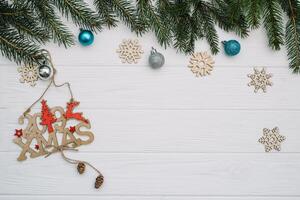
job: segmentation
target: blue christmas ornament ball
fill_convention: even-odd
[[[92,44],[94,40],[94,33],[93,35],[92,31],[88,30],[80,30],[80,32],[78,38],[79,41],[81,45],[86,46],[88,46]]]
[[[229,56],[234,56],[238,54],[239,54],[240,50],[241,50],[241,46],[239,42],[235,40],[231,40],[227,41],[224,41],[222,42],[224,46],[225,53]]]

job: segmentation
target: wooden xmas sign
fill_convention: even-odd
[[[27,159],[27,154],[29,154],[31,158],[33,158],[45,155],[52,151],[54,150],[50,148],[61,146],[70,146],[74,148],[83,145],[89,144],[93,142],[94,136],[92,132],[86,130],[91,128],[89,120],[83,117],[82,113],[74,112],[74,108],[78,106],[79,102],[71,100],[71,101],[67,103],[66,112],[63,107],[56,106],[58,107],[49,108],[46,101],[42,100],[41,102],[42,106],[41,112],[32,115],[27,113],[19,118],[19,124],[23,125],[27,119],[27,126],[23,129],[15,129],[15,139],[13,140],[22,150],[18,158],[19,162]],[[68,123],[71,120],[77,122],[77,124],[73,126],[69,126]]]

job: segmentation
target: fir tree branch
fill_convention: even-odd
[[[130,27],[130,29],[138,34],[140,34],[144,32],[145,31],[145,27],[138,21],[138,19],[135,8],[131,3],[130,1],[124,0],[102,0],[102,1],[106,1],[111,2],[111,5],[114,11],[121,19],[124,23]],[[101,1],[101,0],[97,0],[97,1]]]
[[[145,29],[149,28],[154,31],[160,45],[164,46],[165,48],[171,44],[172,35],[170,26],[167,25],[161,18],[157,12],[156,8],[152,5],[151,0],[138,0],[137,3],[137,10],[140,21],[143,23],[146,28]]]
[[[202,24],[203,25],[197,29],[203,30],[200,33],[204,35],[206,39],[210,46],[211,51],[213,54],[217,54],[219,51],[219,41],[216,29],[215,28],[214,20],[211,15],[211,5],[208,3],[210,2],[200,1],[202,0],[198,1],[195,6],[195,12],[197,12],[198,19]]]
[[[102,19],[103,23],[109,27],[109,28],[117,26],[117,24],[115,24],[119,21],[116,18],[116,16],[111,6],[111,3],[107,1],[101,0],[94,0],[94,6],[96,7],[99,14]]]
[[[73,35],[68,29],[61,21],[54,11],[54,6],[48,1],[50,0],[27,0],[28,3],[34,8],[38,15],[43,26],[51,33],[53,41],[59,44],[59,45],[63,44],[66,48],[74,44],[74,37]]]
[[[278,0],[264,0],[263,3],[263,16],[264,20],[263,21],[268,37],[269,41],[269,45],[272,49],[276,50],[280,50],[280,46],[284,43],[283,38],[283,24],[282,11],[279,3]]]
[[[260,25],[261,15],[262,9],[262,1],[260,0],[246,0],[243,5],[243,7],[245,7],[246,18],[251,28],[254,29],[258,28]]]
[[[38,42],[43,43],[49,40],[50,38],[46,30],[40,26],[40,25],[33,12],[28,8],[23,5],[20,7],[21,6],[16,6],[10,5],[3,3],[0,7],[0,15],[2,22],[2,24],[6,24],[15,27],[17,31],[18,30],[20,34],[24,34],[32,40],[36,40]]]
[[[229,16],[229,20],[231,23],[232,24],[231,27],[234,32],[243,38],[247,37],[249,32],[248,27],[249,29],[248,24],[245,15],[242,8],[242,0],[226,0],[227,4],[227,8]]]
[[[152,9],[151,0],[137,0],[137,5],[136,3],[137,9],[137,15],[139,19],[139,20],[143,22],[145,26],[145,31],[153,30],[152,29],[152,24],[153,24],[149,18],[149,13],[150,13],[149,9]]]
[[[174,22],[174,27],[172,27],[174,38],[174,47],[178,49],[181,52],[183,52],[187,54],[191,54],[194,50],[195,39],[196,40],[197,39],[195,34],[192,34],[192,28],[191,23],[192,21],[190,13],[190,6],[189,2],[185,1],[178,0],[176,3],[171,6],[172,11],[170,11],[172,19]]]
[[[0,50],[3,55],[18,63],[24,62],[26,63],[35,62],[38,49],[37,43],[43,43],[49,40],[62,44],[66,47],[74,44],[74,37],[55,12],[56,6],[62,15],[72,19],[75,25],[92,30],[100,29],[103,23],[109,27],[116,26],[119,18],[136,33],[141,34],[145,31],[154,31],[159,43],[163,46],[167,46],[172,45],[181,52],[190,53],[194,52],[195,41],[198,39],[206,38],[210,46],[212,53],[216,54],[219,50],[219,43],[215,24],[226,31],[233,31],[242,37],[248,36],[248,22],[251,28],[257,28],[262,20],[269,39],[269,46],[278,51],[284,42],[284,32],[282,11],[286,12],[289,19],[286,25],[285,36],[286,44],[291,68],[296,72],[300,72],[300,8],[298,0],[157,0],[155,6],[151,0],[137,0],[135,7],[132,1],[126,0],[94,0],[94,4],[97,9],[99,14],[93,12],[83,0],[14,0],[11,2],[7,0],[0,0]]]
[[[299,19],[300,15],[299,12],[300,6],[298,2],[290,0],[288,0],[289,7],[288,16],[289,14],[289,19],[286,25],[286,32],[285,36],[287,52],[288,53],[288,57],[290,61],[289,67],[293,70],[294,73],[299,73],[300,71],[300,24]]]
[[[279,0],[279,2],[283,11],[290,17],[291,15],[291,11],[289,3],[290,4],[287,0]],[[294,1],[292,1],[293,7],[295,6],[294,3]]]
[[[174,47],[180,51],[185,53],[188,54],[192,53],[194,51],[194,47],[195,39],[196,41],[195,35],[191,35],[191,17],[188,15],[184,16],[178,17],[177,22],[173,31],[174,37]]]
[[[15,29],[0,25],[0,50],[2,55],[6,57],[10,60],[15,62],[18,64],[25,63],[23,64],[28,64],[37,63],[39,58],[38,59],[37,55],[40,50],[40,48],[32,42],[28,40],[24,37],[18,33],[19,32]]]
[[[84,1],[80,0],[53,0],[53,1],[55,5],[59,9],[62,14],[68,18],[71,17],[74,23],[82,28],[92,30],[92,31],[101,30],[101,21],[99,20],[99,16],[93,11],[92,11]]]
[[[243,12],[241,8],[240,1],[240,0],[235,2],[234,0],[211,0],[210,12],[211,12],[214,19],[221,29],[222,29],[228,32],[231,31],[235,32],[235,33],[243,38],[248,36],[248,25]]]

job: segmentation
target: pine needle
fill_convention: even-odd
[[[23,63],[28,64],[36,63],[38,61],[37,54],[40,50],[38,46],[21,35],[19,33],[16,29],[3,26],[0,25],[0,51],[2,55],[6,57],[10,60],[15,62],[19,64]]]

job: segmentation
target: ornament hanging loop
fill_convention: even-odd
[[[153,47],[151,47],[151,54],[153,54],[157,53],[157,50]]]

